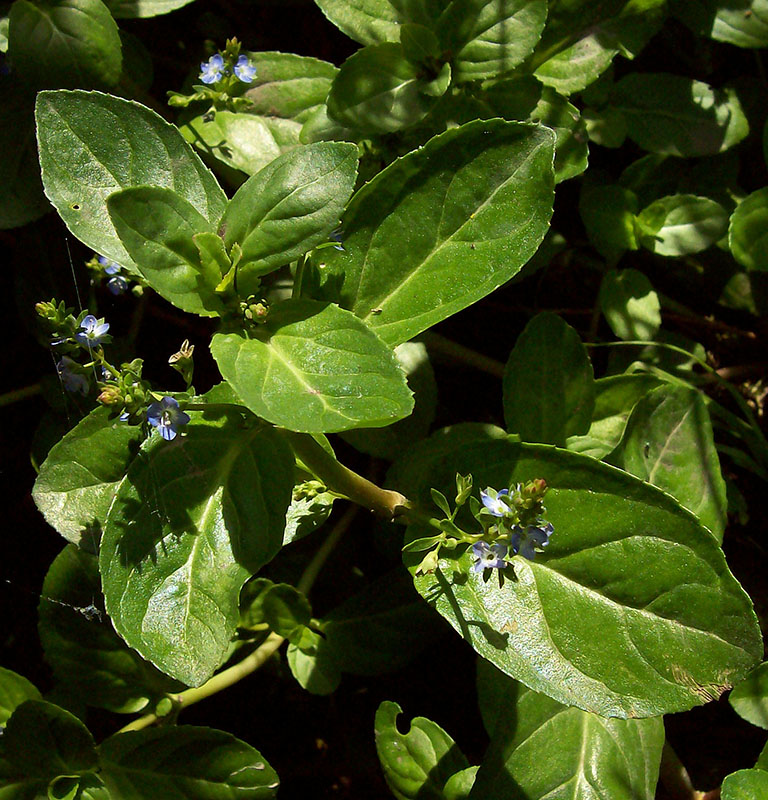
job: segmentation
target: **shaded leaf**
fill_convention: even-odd
[[[768,243],[768,187],[758,190],[747,196],[736,208],[731,217],[729,231],[729,246],[734,257],[740,264],[750,270],[768,271],[768,260],[766,244]]]
[[[15,709],[27,700],[42,700],[42,696],[36,687],[24,677],[8,669],[0,667],[0,725],[4,725]]]
[[[711,199],[694,195],[679,194],[660,198],[642,210],[637,217],[640,244],[655,253],[666,256],[679,256],[696,253],[706,249],[721,239],[728,232],[728,213],[722,205]]]
[[[115,18],[147,18],[165,14],[189,4],[194,0],[105,0],[106,4]]]
[[[742,681],[734,687],[729,696],[729,702],[734,709],[741,717],[754,725],[764,728],[768,728],[768,662],[764,662],[757,667]]]
[[[603,313],[613,333],[620,339],[628,341],[635,340],[652,340],[656,335],[661,325],[660,301],[647,277],[639,271],[630,268],[619,271],[610,270],[604,274],[599,293],[599,302]]]

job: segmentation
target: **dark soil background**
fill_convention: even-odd
[[[403,670],[374,679],[345,676],[338,691],[329,697],[314,697],[297,686],[284,661],[276,660],[236,687],[183,713],[182,722],[226,729],[259,749],[281,777],[280,798],[390,798],[376,758],[373,737],[373,715],[381,700],[398,701],[406,719],[425,715],[450,732],[472,763],[480,763],[488,741],[478,714],[474,688],[474,653],[437,618],[446,633]],[[45,692],[52,690],[51,673],[43,661],[35,626],[41,582],[63,542],[36,511],[30,492],[36,475],[29,454],[37,460],[81,414],[60,391],[51,357],[34,329],[33,303],[56,296],[77,307],[72,265],[84,298],[89,290],[82,263],[90,257],[53,214],[25,228],[0,233],[5,266],[0,275],[0,318],[4,319],[5,354],[0,393],[45,382],[43,392],[0,409],[0,486],[5,504],[0,546],[0,664],[26,676]],[[357,47],[328,23],[311,1],[264,0],[215,2],[199,0],[183,10],[152,20],[121,21],[121,27],[139,37],[152,55],[155,66],[154,98],[162,105],[166,89],[179,89],[193,65],[207,57],[205,39],[220,47],[228,36],[237,36],[248,50],[283,50],[341,63]],[[600,275],[578,219],[579,179],[559,186],[554,227],[580,246],[576,257],[557,259],[544,269],[497,292],[435,328],[436,332],[504,363],[519,332],[537,310],[555,309],[585,336],[590,327]],[[718,367],[765,360],[766,320],[716,306],[724,278],[689,272],[648,255],[630,254],[623,263],[645,269],[657,289],[681,300],[698,315],[665,314],[664,327],[702,341]],[[728,772],[752,766],[766,739],[765,732],[740,720],[724,699],[693,711],[667,717],[668,738],[701,790],[717,786]],[[698,40],[671,20],[631,68],[690,75],[718,86],[731,81],[744,87],[745,97],[756,96],[757,67],[752,53]],[[147,361],[146,374],[161,386],[176,388],[175,376],[164,363],[185,336],[202,343],[196,352],[196,387],[202,392],[219,379],[203,345],[212,329],[150,296],[135,351]],[[723,463],[748,503],[749,519],[744,526],[734,521],[725,536],[725,549],[731,568],[755,601],[763,625],[767,614],[765,485]],[[434,364],[439,390],[437,427],[467,420],[503,424],[500,379],[434,352]],[[312,593],[316,614],[328,611],[347,595],[341,577],[354,568],[373,578],[390,566],[364,512],[356,520]],[[136,300],[98,292],[99,308],[117,333],[127,330]],[[745,166],[739,181],[746,192],[768,183],[761,152],[739,151]],[[639,153],[592,148],[589,165],[616,175]],[[88,721],[98,740],[110,735],[127,721],[110,714],[89,711]],[[337,441],[341,459],[365,473],[371,468],[366,459]],[[315,536],[295,546],[291,559],[316,548]],[[596,376],[605,368],[607,353],[595,355]],[[765,113],[755,103],[754,126]],[[629,65],[617,58],[617,75]]]

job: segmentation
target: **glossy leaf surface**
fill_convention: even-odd
[[[189,4],[194,0],[105,0],[106,4],[115,18],[147,18],[165,14]]]
[[[396,0],[316,0],[316,3],[329,20],[348,36],[363,45],[368,45],[386,41],[398,41],[401,23],[410,22],[425,23],[424,15],[430,3],[434,6],[434,0],[407,0],[403,3]],[[412,6],[413,13],[408,13]],[[422,15],[417,14],[421,9]]]
[[[564,445],[568,436],[586,433],[589,427],[594,406],[594,382],[592,368],[587,352],[576,331],[555,314],[546,312],[535,316],[520,335],[505,367],[503,387],[504,395],[504,415],[508,431],[518,434],[525,441]]]
[[[106,198],[120,189],[137,186],[153,185],[170,189],[187,201],[211,222],[217,223],[224,210],[226,197],[214,178],[175,127],[147,108],[136,103],[96,92],[70,91],[52,91],[38,94],[36,109],[38,143],[45,192],[73,234],[93,250],[126,267],[135,267],[118,236],[106,208]]]
[[[721,800],[762,800],[768,791],[768,771],[756,768],[740,770],[726,777],[722,785]]]
[[[603,715],[644,717],[692,707],[719,695],[753,668],[763,650],[751,602],[731,574],[713,537],[669,496],[631,476],[588,458],[547,446],[516,443],[509,439],[480,439],[476,428],[473,438],[448,432],[416,447],[411,463],[397,471],[398,484],[416,501],[427,505],[430,485],[450,493],[457,472],[473,474],[476,486],[502,487],[540,477],[550,486],[546,499],[547,519],[555,527],[545,554],[532,561],[516,556],[500,587],[496,572],[486,581],[470,569],[473,562],[469,549],[442,550],[436,572],[413,578],[417,590],[482,655],[507,674],[561,702]],[[411,526],[407,540],[426,536],[431,529]],[[421,558],[406,554],[406,563],[413,574]]]
[[[313,433],[342,431],[357,427],[380,427],[407,416],[413,408],[413,400],[404,375],[392,353],[370,329],[354,315],[334,305],[302,299],[272,306],[267,323],[253,329],[247,336],[241,333],[214,334],[211,349],[222,374],[254,414],[275,424],[292,430]]]
[[[182,800],[266,800],[275,796],[279,782],[275,772],[257,750],[227,733],[213,729],[184,725],[117,734],[100,745],[101,775],[112,797],[130,797],[145,800],[162,796]]]
[[[552,207],[554,133],[542,126],[492,120],[472,122],[435,137],[422,148],[392,163],[355,194],[342,219],[345,252],[330,250],[317,257],[314,294],[351,309],[393,347],[483,297],[517,273],[536,250],[548,228]]]
[[[140,426],[131,426],[110,415],[107,408],[100,406],[83,419],[54,446],[41,466],[32,494],[38,508],[52,527],[67,540],[92,551],[96,550],[104,522],[118,485],[136,454],[144,435]]]
[[[208,678],[224,659],[237,623],[239,591],[246,579],[274,556],[281,546],[292,484],[293,456],[284,441],[268,428],[251,421],[244,424],[236,414],[217,421],[194,420],[184,436],[169,444],[154,433],[121,483],[106,522],[100,554],[100,564],[106,609],[117,631],[128,644],[167,674],[189,685],[199,685]]]

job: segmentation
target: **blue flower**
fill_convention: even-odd
[[[88,379],[84,374],[74,371],[73,367],[79,366],[73,360],[66,356],[63,356],[56,365],[57,372],[66,390],[70,392],[78,392],[85,396],[88,392],[89,388],[89,383]]]
[[[184,412],[180,410],[178,402],[174,399],[166,396],[159,402],[152,403],[147,410],[147,420],[153,427],[157,428],[163,438],[169,441],[175,438],[179,428],[187,424],[190,420],[190,416]]]
[[[334,249],[341,251],[346,250],[343,246],[343,234],[340,228],[336,228],[329,236],[329,238],[338,244],[333,245]]]
[[[490,514],[497,517],[501,517],[512,510],[501,498],[509,495],[509,489],[503,489],[498,492],[487,486],[487,489],[480,492],[481,501]]]
[[[245,83],[250,83],[256,78],[256,68],[245,55],[240,55],[234,67],[234,72],[238,79]]]
[[[536,548],[543,548],[547,546],[551,535],[553,531],[553,526],[550,522],[545,524],[536,526],[528,526],[524,529],[516,525],[512,535],[510,541],[512,551],[529,560],[534,560],[537,551]]]
[[[107,281],[107,289],[114,295],[122,295],[128,288],[129,284],[125,277],[121,275],[115,275]]]
[[[224,59],[221,53],[216,53],[206,62],[201,62],[201,72],[198,77],[206,84],[210,84],[218,82],[224,76]]]
[[[473,554],[476,560],[472,567],[472,571],[479,573],[487,569],[504,569],[507,565],[505,559],[507,552],[507,547],[501,544],[496,544],[490,545],[482,540],[472,545]]]
[[[118,273],[121,269],[120,265],[116,262],[111,260],[104,256],[98,254],[97,259],[98,263],[103,267],[105,273],[109,275],[114,275]]]
[[[83,346],[90,348],[100,345],[105,339],[110,326],[103,319],[99,320],[94,316],[89,314],[83,318],[80,326],[80,330],[74,335],[75,340]]]

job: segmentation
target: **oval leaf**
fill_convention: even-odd
[[[42,700],[42,696],[35,686],[25,678],[10,670],[0,667],[0,726],[4,725],[15,709],[27,700]]]
[[[735,687],[729,696],[729,701],[733,708],[741,717],[754,725],[768,729],[768,662],[764,662],[756,668],[741,682]]]
[[[722,785],[721,800],[763,800],[768,794],[768,771],[756,768],[737,771],[726,777]]]
[[[211,350],[221,372],[248,408],[260,417],[289,430],[312,433],[335,432],[358,427],[381,427],[407,416],[413,408],[413,398],[394,355],[365,324],[352,314],[334,305],[305,300],[294,300],[273,306],[266,323],[255,328],[247,336],[242,333],[223,333],[214,335]]]
[[[660,301],[649,280],[644,274],[636,270],[630,268],[619,271],[613,269],[606,272],[601,283],[599,298],[600,307],[613,333],[621,340],[653,340],[661,325]]]
[[[148,18],[165,14],[189,4],[194,0],[105,0],[106,4],[116,19],[127,18]]]
[[[520,444],[509,440],[458,440],[458,447],[450,449],[451,436],[446,434],[416,447],[412,468],[404,467],[397,478],[413,500],[427,505],[430,485],[450,493],[457,472],[474,474],[475,485],[500,487],[543,477],[550,488],[546,498],[547,518],[555,527],[545,554],[532,561],[516,556],[500,587],[496,573],[487,582],[472,570],[471,550],[441,551],[437,572],[413,578],[417,589],[479,653],[509,675],[563,703],[607,716],[642,717],[686,709],[716,697],[744,676],[762,655],[762,641],[750,600],[732,576],[713,537],[669,496],[631,476],[587,457],[545,446]],[[407,539],[424,537],[431,528],[410,526]],[[419,553],[404,556],[413,575],[420,560]]]
[[[655,253],[666,256],[680,256],[700,252],[714,244],[727,234],[728,227],[728,214],[722,205],[711,199],[692,195],[682,194],[659,198],[641,211],[637,218],[640,244]]]
[[[729,231],[729,246],[735,259],[746,268],[751,270],[768,271],[768,187],[750,193],[736,208],[731,217]]]

